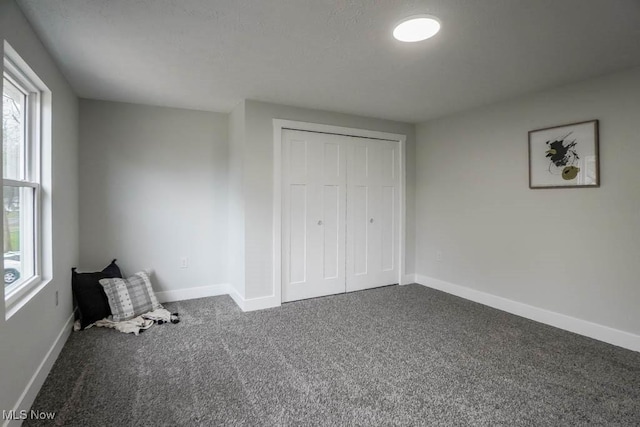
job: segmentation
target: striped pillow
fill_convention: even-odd
[[[152,288],[150,278],[150,272],[146,271],[142,271],[126,279],[116,278],[101,279],[99,282],[102,286],[108,299],[112,314],[112,320],[116,322],[125,321],[162,307],[158,302]]]

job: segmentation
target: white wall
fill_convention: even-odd
[[[155,271],[155,285],[159,291],[182,291],[186,289],[225,284],[227,280],[227,220],[228,214],[227,191],[227,134],[228,118],[226,114],[102,101],[80,100],[80,231],[80,269],[91,270],[103,268],[112,258],[117,258],[125,274],[129,275],[147,267]],[[188,269],[180,268],[181,257],[188,257]]]
[[[12,0],[0,0],[0,40],[6,39],[9,43],[40,77],[52,92],[52,186],[51,190],[53,241],[53,280],[7,321],[5,321],[4,303],[0,304],[0,409],[14,409],[19,402],[21,410],[29,408],[59,350],[70,332],[70,320],[72,313],[72,299],[70,281],[70,269],[78,260],[78,147],[78,101],[70,87],[18,8]],[[39,371],[40,364],[57,340],[58,345]],[[55,291],[59,291],[59,306],[55,305]],[[21,403],[19,400],[24,390],[28,391]],[[33,378],[33,387],[26,389]]]
[[[631,333],[640,335],[640,167],[640,69],[635,69],[424,123],[417,128],[416,273]],[[527,131],[535,129],[592,119],[600,119],[601,188],[592,189],[559,189],[529,190],[528,185]],[[437,263],[435,256],[437,250],[442,250],[443,260]]]
[[[413,273],[414,245],[413,211],[414,189],[415,127],[411,124],[362,117],[338,113],[292,107],[250,100],[245,101],[245,133],[244,185],[246,248],[245,246],[246,277],[245,297],[249,299],[269,296],[273,291],[273,270],[272,266],[273,246],[273,119],[283,119],[373,130],[407,135],[407,195],[406,242],[407,264],[404,273]]]
[[[228,164],[229,170],[228,245],[228,281],[233,290],[243,299],[245,294],[245,233],[244,166],[245,112],[245,102],[243,101],[235,107],[229,116],[229,137]]]

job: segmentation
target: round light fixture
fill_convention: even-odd
[[[398,40],[404,42],[416,42],[424,40],[434,36],[440,29],[440,22],[434,16],[428,15],[415,15],[407,18],[401,21],[395,28],[392,35]]]

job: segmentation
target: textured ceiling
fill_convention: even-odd
[[[640,0],[440,0],[410,1],[388,0],[108,0],[17,0],[19,4],[57,60],[79,97],[227,112],[243,98],[416,122],[521,94],[640,65]],[[433,39],[414,44],[403,44],[390,37],[394,23],[408,15],[426,12],[440,17],[443,29]]]

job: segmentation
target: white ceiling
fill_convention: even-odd
[[[281,0],[17,0],[80,97],[227,112],[244,98],[415,122],[537,90],[640,65],[640,1],[634,0]],[[413,44],[403,44],[390,37],[394,24],[407,15],[427,13],[439,16],[443,29],[433,39]]]

